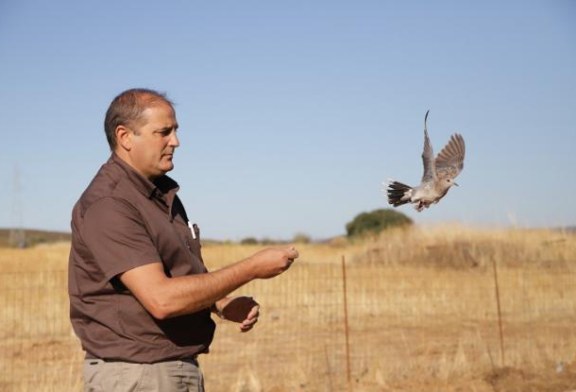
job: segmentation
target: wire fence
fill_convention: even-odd
[[[419,390],[458,390],[458,385],[493,382],[488,378],[502,368],[512,368],[525,373],[564,380],[567,386],[576,385],[574,374],[567,371],[576,351],[576,282],[574,273],[566,269],[544,268],[498,268],[496,276],[492,268],[445,269],[348,262],[342,257],[331,263],[297,263],[286,273],[272,280],[254,281],[235,294],[253,296],[261,305],[261,318],[254,330],[244,334],[231,322],[220,320],[210,354],[201,356],[200,363],[205,373],[207,391],[368,391]],[[66,271],[0,273],[0,391],[80,391],[82,351],[69,325]]]

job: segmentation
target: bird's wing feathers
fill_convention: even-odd
[[[424,138],[424,147],[422,155],[424,170],[422,181],[423,183],[434,180],[436,173],[433,149],[428,135],[426,123],[429,111],[428,110],[425,117]]]
[[[463,168],[465,153],[465,143],[463,137],[457,133],[452,135],[448,143],[439,153],[435,160],[436,171],[439,178],[449,177],[453,179],[459,175]]]

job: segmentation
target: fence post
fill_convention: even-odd
[[[498,321],[500,342],[501,360],[501,366],[504,367],[505,365],[504,337],[503,331],[502,317],[499,285],[496,262],[496,258],[492,256],[493,266],[493,273],[495,285],[495,293],[497,305]]]
[[[348,309],[347,300],[347,288],[346,265],[345,257],[343,254],[341,260],[342,268],[343,290],[344,325],[345,337],[346,370],[347,378],[348,391],[352,391],[351,374],[350,358],[349,337]]]

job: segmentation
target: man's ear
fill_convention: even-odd
[[[115,133],[118,147],[119,147],[127,151],[130,151],[132,147],[132,140],[133,132],[129,129],[123,125],[120,125],[116,127]]]

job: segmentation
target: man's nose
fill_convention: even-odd
[[[172,134],[169,142],[171,146],[175,147],[179,147],[180,143],[176,132],[173,132]]]

